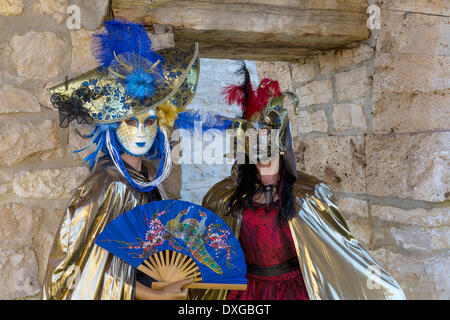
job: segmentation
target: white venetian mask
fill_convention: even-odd
[[[123,120],[116,131],[118,140],[122,147],[129,153],[136,156],[141,156],[147,153],[153,145],[157,132],[157,127],[158,127],[156,114],[154,110],[149,110],[148,112]]]

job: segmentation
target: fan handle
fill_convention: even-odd
[[[192,282],[188,285],[187,285],[182,288],[195,289],[208,289],[229,290],[247,290],[247,284],[235,284],[215,283]],[[154,289],[159,290],[164,288],[174,282],[164,281],[159,281],[155,282],[152,282],[152,289]]]

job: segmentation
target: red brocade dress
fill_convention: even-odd
[[[227,300],[309,300],[307,292],[298,263],[296,252],[288,222],[280,225],[278,215],[280,208],[276,205],[259,204],[254,203],[243,212],[239,241],[242,247],[247,264],[265,267],[273,266],[282,264],[288,261],[296,261],[296,267],[292,270],[279,275],[258,275],[247,272],[246,276],[248,281],[247,290],[232,290],[228,292]]]

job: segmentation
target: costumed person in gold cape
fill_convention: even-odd
[[[335,198],[329,185],[319,179],[296,170],[287,110],[284,106],[285,97],[293,98],[297,112],[298,98],[291,93],[281,93],[278,82],[270,79],[263,79],[257,89],[253,90],[248,71],[244,63],[237,73],[245,78],[242,84],[228,86],[224,92],[229,103],[237,103],[242,107],[243,119],[233,119],[232,127],[236,132],[241,148],[237,147],[237,161],[233,167],[231,176],[214,185],[204,197],[202,205],[220,215],[229,225],[239,239],[246,259],[248,286],[246,291],[202,290],[189,290],[190,299],[236,299],[241,300],[290,299],[294,300],[323,299],[405,299],[404,293],[397,283],[361,246],[351,233],[336,204]],[[257,132],[258,140],[250,142],[243,137],[251,130]]]
[[[84,137],[92,139],[90,147],[94,149],[85,159],[90,165],[91,173],[75,191],[58,228],[48,262],[41,299],[177,299],[186,297],[187,289],[181,288],[192,280],[180,281],[161,290],[149,289],[150,278],[95,244],[95,239],[113,219],[137,206],[156,200],[168,199],[172,195],[162,184],[169,175],[172,163],[167,127],[172,125],[178,114],[192,100],[197,85],[199,69],[198,44],[161,50],[156,52],[151,49],[151,41],[142,25],[114,20],[105,23],[105,29],[93,37],[93,53],[102,65],[94,70],[49,89],[52,103],[59,109],[61,127],[66,127],[75,119],[80,123],[96,124],[93,133]],[[157,164],[152,167],[144,160],[154,160]]]

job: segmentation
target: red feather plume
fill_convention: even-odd
[[[240,75],[245,75],[244,82],[240,85],[230,85],[225,88],[222,93],[225,97],[226,102],[230,105],[234,103],[240,105],[243,112],[243,116],[248,119],[255,113],[262,111],[269,101],[270,97],[277,97],[282,95],[279,85],[279,83],[268,78],[264,78],[260,83],[257,90],[255,92],[252,87],[248,70],[244,63],[236,73]]]

